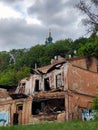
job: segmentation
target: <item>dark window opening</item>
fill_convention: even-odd
[[[39,80],[35,80],[35,92],[38,92],[39,90]]]
[[[44,89],[45,91],[49,91],[50,89],[49,78],[45,78],[47,79],[44,79]]]
[[[36,115],[40,113],[39,112],[41,111],[41,102],[37,102],[33,101],[32,106],[32,115]]]
[[[25,86],[26,83],[22,83],[22,86]]]
[[[64,101],[65,103],[64,98],[60,99],[50,99],[42,100],[38,102],[37,101],[33,101],[32,106],[32,115],[47,114],[53,114],[62,113],[60,112],[65,111],[65,105]]]
[[[24,105],[20,104],[18,105],[17,106],[17,111],[22,111],[23,110],[23,106]]]

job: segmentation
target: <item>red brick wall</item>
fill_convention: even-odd
[[[70,65],[69,67],[68,74],[68,85],[69,89],[75,90],[80,92],[92,95],[95,95],[97,90],[97,88],[96,88],[98,85],[98,74],[96,73],[94,73],[81,69]]]
[[[19,99],[13,100],[13,102],[11,106],[11,124],[13,124],[13,114],[17,112],[17,108],[16,110],[18,104],[22,104],[23,106],[22,112],[21,115],[22,113],[21,118],[20,120],[18,116],[18,123],[21,124],[29,124],[30,123],[31,113],[31,111],[32,99],[33,98],[29,97],[26,99]],[[20,117],[20,113],[18,111],[18,113]]]
[[[97,72],[97,66],[98,62],[97,59],[96,59],[93,57],[88,58],[86,57],[82,57],[80,58],[74,58],[71,60],[70,61],[72,64],[81,68],[87,69],[87,63],[89,67],[89,69],[90,71]]]
[[[89,72],[89,71],[78,68],[71,65],[69,65],[68,74],[68,98],[65,97],[66,102],[65,103],[66,109],[66,113],[69,115],[66,115],[66,119],[68,120],[73,119],[82,118],[82,110],[83,108],[90,109],[92,107],[92,103],[95,95],[96,95],[97,89],[96,87],[98,86],[98,75],[97,73]]]
[[[82,58],[83,59],[79,59],[73,60],[71,62],[72,64],[85,69],[87,68],[86,61],[86,59]]]
[[[72,93],[70,97],[69,95],[69,108],[68,109],[69,113],[68,111],[69,115],[69,120],[74,119],[81,119],[82,117],[82,109],[86,109],[84,108],[89,109],[93,108],[92,107],[92,102],[93,98],[88,96],[78,94]]]

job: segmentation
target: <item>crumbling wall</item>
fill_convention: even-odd
[[[36,119],[38,121],[43,121],[47,120],[50,121],[57,120],[57,116],[60,114],[65,112],[65,99],[64,92],[41,92],[35,95],[34,96],[32,103],[32,121],[34,117],[34,121]],[[60,119],[59,116],[58,119]]]
[[[71,96],[70,95],[68,100],[69,102],[68,113],[69,111],[69,118],[68,116],[69,120],[76,119],[82,119],[82,110],[86,109],[90,110],[88,109],[92,109],[92,105],[93,97],[85,95],[80,94],[78,93],[70,92]]]
[[[98,74],[85,70],[78,68],[70,64],[69,67],[68,71],[68,75],[67,80],[68,78],[68,95],[66,100],[65,98],[66,102],[66,118],[67,120],[72,119],[82,118],[82,110],[85,109],[92,109],[92,103],[97,91],[98,81]]]
[[[11,110],[11,106],[12,100],[8,93],[6,89],[0,89],[0,126],[4,125],[5,126],[10,124],[11,120],[10,116]]]
[[[17,99],[13,100],[13,102],[11,106],[11,124],[16,124],[14,125],[18,124],[16,125],[21,124],[29,124],[30,123],[31,111],[32,98],[28,97],[27,99]]]

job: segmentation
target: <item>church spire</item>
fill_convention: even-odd
[[[51,29],[49,29],[49,37],[51,37]]]
[[[51,35],[51,30],[49,28],[49,34],[48,39],[47,37],[45,43],[47,44],[51,44],[53,39]]]

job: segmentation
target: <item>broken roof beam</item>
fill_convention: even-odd
[[[36,94],[34,96],[35,99],[48,99],[61,98],[65,98],[65,92],[51,92],[53,93],[48,92],[50,93],[46,92],[41,93],[43,92]]]

